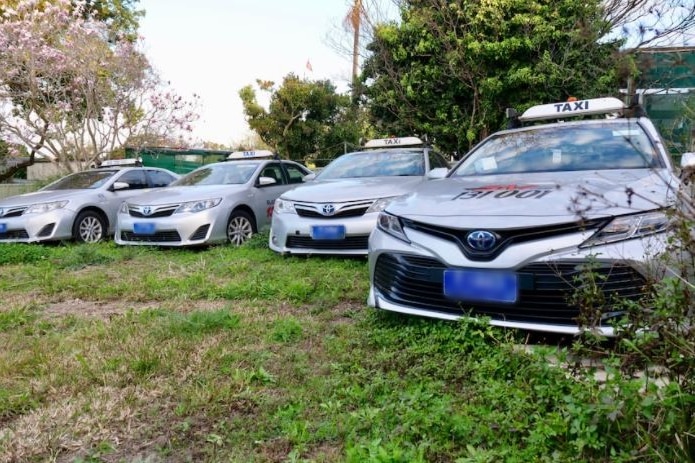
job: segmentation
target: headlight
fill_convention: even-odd
[[[279,198],[275,200],[273,212],[275,214],[289,213],[290,214],[296,214],[294,203],[290,201]]]
[[[579,247],[585,247],[611,243],[645,236],[665,231],[669,228],[671,222],[666,213],[658,211],[635,215],[617,217],[602,228]]]
[[[119,213],[128,214],[129,214],[129,206],[127,202],[123,202],[119,210]]]
[[[220,197],[215,199],[210,199],[206,200],[194,201],[183,203],[176,209],[175,213],[182,213],[187,212],[194,213],[209,209],[219,205],[222,199]]]
[[[67,200],[63,201],[60,201],[34,204],[30,206],[25,210],[24,214],[39,213],[44,213],[63,208],[68,204]]]
[[[384,210],[386,207],[395,197],[389,197],[385,198],[378,199],[367,209],[366,213],[376,212],[380,212]]]
[[[394,237],[409,243],[410,242],[406,236],[404,232],[399,218],[393,215],[389,214],[385,212],[381,212],[377,219],[377,227],[383,231],[393,236]]]

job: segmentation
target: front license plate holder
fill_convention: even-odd
[[[310,234],[312,239],[317,240],[341,240],[345,238],[346,230],[344,225],[318,225],[316,226],[311,226]]]
[[[511,272],[485,271],[458,269],[449,269],[444,271],[443,286],[444,295],[449,298],[461,301],[501,303],[516,303],[518,296],[518,275]]]
[[[0,223],[0,233],[3,233],[7,232],[7,224],[5,223]]]
[[[152,235],[156,232],[156,227],[155,223],[145,222],[138,222],[133,224],[133,230],[135,234],[144,235]]]

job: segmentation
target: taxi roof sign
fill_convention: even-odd
[[[126,166],[141,166],[143,161],[139,158],[127,158],[123,159],[102,160],[98,167],[102,167],[103,168],[107,167]]]
[[[374,139],[370,140],[365,143],[364,148],[379,148],[392,147],[409,146],[422,145],[423,141],[417,137],[390,137],[392,138]]]
[[[519,118],[520,121],[525,122],[552,119],[558,119],[581,116],[620,113],[624,111],[627,107],[619,98],[610,97],[571,101],[533,106],[526,110]]]
[[[275,154],[268,150],[255,150],[250,151],[237,151],[230,154],[227,158],[228,160],[251,159],[261,159],[274,158]]]

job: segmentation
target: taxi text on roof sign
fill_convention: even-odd
[[[255,151],[237,151],[230,154],[227,158],[229,160],[248,159],[271,158],[275,156],[271,151],[265,150],[259,150]]]
[[[125,166],[137,166],[141,165],[141,159],[126,158],[128,159],[122,159],[106,160],[102,161],[99,167],[104,167]]]
[[[610,114],[622,111],[628,107],[619,99],[611,97],[572,101],[556,103],[534,106],[525,111],[518,119],[523,122],[549,119],[556,119],[579,116],[591,115]]]
[[[364,146],[367,148],[375,148],[394,147],[407,146],[422,145],[423,141],[417,137],[403,137],[397,138],[393,138],[375,139],[367,141]]]

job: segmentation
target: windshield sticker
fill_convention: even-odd
[[[461,193],[453,198],[465,200],[469,199],[494,198],[501,199],[506,198],[529,199],[539,199],[545,197],[557,188],[553,185],[521,185],[509,184],[507,185],[491,185],[466,189]]]

